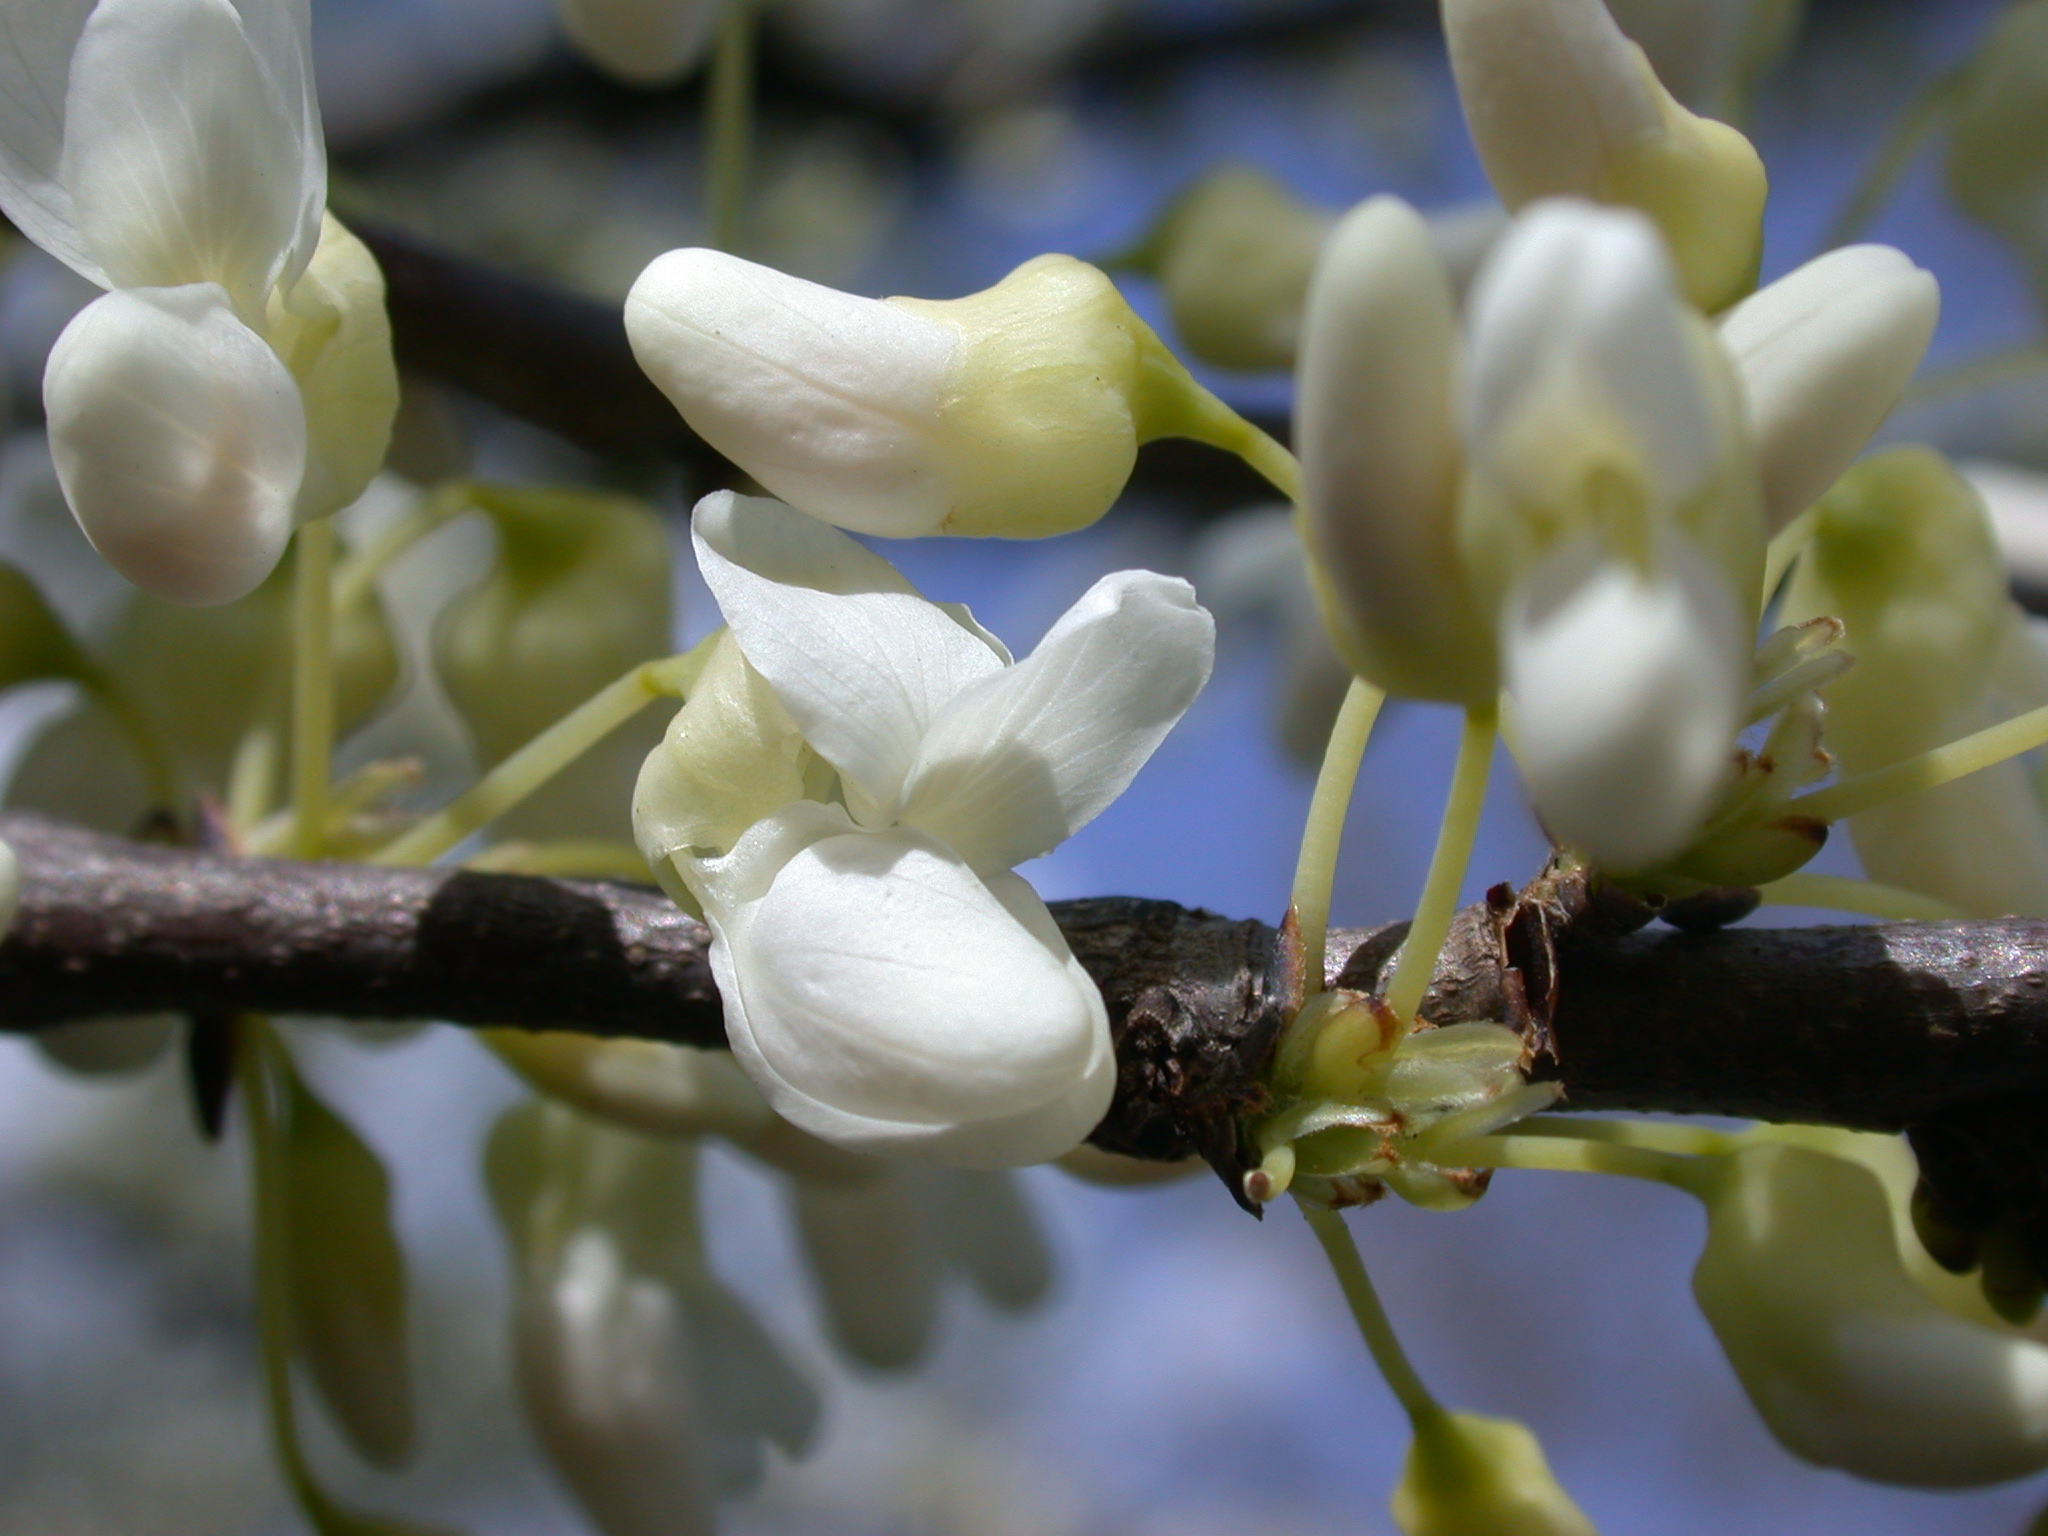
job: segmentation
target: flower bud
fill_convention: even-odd
[[[328,213],[316,249],[305,273],[289,288],[272,292],[264,335],[296,381],[305,415],[307,446],[305,470],[295,504],[295,518],[302,522],[338,511],[359,499],[384,462],[400,397],[382,274],[374,257],[353,233]]]
[[[153,1065],[180,1034],[180,1019],[174,1014],[90,1018],[40,1030],[31,1037],[38,1053],[70,1073],[86,1077],[120,1077],[140,1072]]]
[[[1439,1410],[1418,1415],[1402,1474],[1391,1500],[1393,1519],[1405,1536],[1597,1536],[1593,1526],[1551,1473],[1536,1436],[1518,1422]]]
[[[1249,165],[1229,164],[1213,170],[1175,200],[1148,239],[1136,265],[1158,279],[1178,338],[1191,355],[1215,366],[1250,371],[1293,367],[1303,324],[1303,302],[1316,261],[1334,221],[1327,211],[1299,199],[1280,181]]]
[[[1141,442],[1185,435],[1235,448],[1254,435],[1252,429],[1193,381],[1100,271],[1068,256],[1046,255],[1025,263],[992,289],[950,301],[856,298],[713,250],[669,251],[643,273],[626,301],[626,324],[637,360],[698,433],[778,497],[812,516],[861,532],[897,538],[939,534],[1034,537],[1069,531],[1098,519],[1122,491]]]
[[[925,1355],[937,1323],[942,1268],[933,1235],[924,1219],[914,1184],[892,1165],[883,1165],[876,1179],[850,1187],[827,1187],[796,1179],[789,1186],[790,1206],[833,1343],[848,1356],[878,1370],[905,1370]]]
[[[1965,211],[1995,231],[2015,248],[2040,291],[2048,292],[2048,138],[2038,128],[2048,108],[2048,4],[2041,0],[2018,0],[2004,8],[1969,65],[1951,113],[1945,166],[1949,192]]]
[[[447,607],[435,634],[436,671],[468,727],[483,767],[496,764],[636,664],[668,654],[672,647],[669,550],[663,525],[652,509],[631,498],[584,492],[477,487],[470,495],[499,533],[499,558],[489,577]],[[505,835],[627,837],[632,782],[659,726],[647,721],[612,734],[500,823]]]
[[[656,1141],[596,1124],[563,1107],[528,1104],[509,1111],[492,1131],[485,1159],[487,1182],[515,1260],[514,1356],[530,1422],[551,1462],[604,1536],[707,1536],[715,1527],[714,1491],[740,1491],[759,1479],[764,1438],[794,1454],[805,1448],[816,1428],[817,1400],[741,1303],[708,1273],[697,1223],[695,1146],[689,1141]]]
[[[1847,774],[1873,771],[1994,723],[1993,682],[2009,649],[2028,644],[2023,618],[2008,595],[2004,567],[1983,503],[1965,479],[1932,450],[1905,446],[1874,456],[1852,469],[1819,503],[1813,539],[1794,570],[1781,615],[1788,624],[1826,613],[1842,620],[1856,666],[1828,686],[1828,742]],[[2021,763],[2010,761],[1850,817],[1849,829],[1866,872],[1876,880],[1932,895],[1974,914],[2048,913],[2048,819]]]
[[[1298,389],[1298,436],[1303,466],[1303,529],[1333,640],[1357,673],[1393,693],[1473,704],[1490,700],[1497,687],[1491,625],[1470,592],[1457,547],[1457,507],[1462,461],[1453,394],[1459,347],[1455,304],[1447,276],[1421,216],[1399,199],[1378,196],[1349,213],[1332,234],[1311,283]]]
[[[51,351],[43,389],[52,453],[66,498],[86,535],[109,564],[143,589],[184,605],[211,606],[245,596],[273,571],[289,539],[306,462],[307,424],[297,384],[269,345],[237,317],[224,290],[212,283],[171,288],[141,288],[108,293],[78,313]]]
[[[723,13],[734,0],[556,0],[561,25],[577,48],[604,71],[633,86],[655,87],[679,81],[697,66]]]
[[[1903,1265],[1884,1187],[1868,1167],[1800,1147],[1765,1143],[1723,1158],[1707,1189],[1708,1238],[1692,1282],[1696,1298],[1752,1403],[1782,1445],[1805,1459],[1879,1482],[1928,1487],[1972,1486],[2027,1475],[2048,1466],[2048,1349],[2014,1332],[1973,1324],[1948,1313],[1915,1284]]]
[[[392,1470],[408,1461],[416,1449],[407,1337],[406,1266],[390,1222],[389,1182],[378,1156],[291,1071],[287,1071],[283,1158],[288,1281],[294,1344],[351,1445],[374,1466]]]
[[[1794,44],[1803,18],[1804,0],[1608,0],[1608,7],[1623,32],[1643,49],[1660,81],[1688,108],[1725,121],[1738,122],[1745,116],[1754,88]]]
[[[1711,313],[1734,302],[1753,287],[1761,252],[1766,176],[1754,149],[1735,128],[1686,112],[1660,83],[1640,48],[1625,37],[1601,0],[1444,0],[1444,19],[1453,70],[1470,130],[1494,188],[1511,212],[1545,196],[1572,195],[1639,208],[1655,220],[1673,249],[1690,302]]]
[[[1741,376],[1761,473],[1767,526],[1773,533],[1817,500],[1847,467],[1897,403],[1929,344],[1940,310],[1939,288],[1932,276],[1890,246],[1862,245],[1833,250],[1747,298],[1721,318],[1719,333]]]

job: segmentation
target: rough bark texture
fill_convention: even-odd
[[[21,814],[0,817],[24,871],[21,911],[0,950],[0,1027],[20,1033],[87,1016],[161,1011],[306,1013],[367,1020],[433,1017],[467,1025],[575,1029],[716,1047],[724,1036],[702,928],[652,889],[600,882],[255,860],[125,842]],[[1422,1012],[1428,1021],[1503,1020],[1530,1035],[1541,1073],[1565,1083],[1568,1109],[1643,1109],[1829,1123],[1878,1130],[1965,1125],[1977,1108],[2031,1106],[2048,1093],[2048,923],[2035,920],[1702,932],[1632,928],[1648,914],[1589,900],[1583,887],[1548,879],[1462,912]],[[1235,1134],[1295,987],[1277,931],[1161,902],[1102,898],[1055,904],[1054,915],[1108,1000],[1121,1064],[1117,1100],[1093,1141],[1143,1158],[1170,1159],[1201,1153],[1222,1169],[1236,1164]],[[1332,935],[1330,981],[1374,990],[1403,936],[1400,926]]]

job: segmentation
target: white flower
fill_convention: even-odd
[[[1761,248],[1761,216],[1767,187],[1763,168],[1748,140],[1728,125],[1693,116],[1662,87],[1640,48],[1626,38],[1601,0],[1445,0],[1443,14],[1451,61],[1468,126],[1494,188],[1511,212],[1541,198],[1572,195],[1640,208],[1658,222],[1676,257],[1689,298],[1711,312],[1732,303],[1753,286]]]
[[[565,31],[580,50],[602,69],[630,84],[653,87],[671,83],[689,74],[703,56],[713,33],[732,0],[557,0],[557,11]]]
[[[1756,443],[1768,526],[1773,533],[1817,500],[1841,474],[1897,403],[1926,350],[1939,315],[1939,290],[1934,278],[1902,253],[1886,246],[1860,245],[1829,251],[1743,301],[1720,320],[1720,336],[1741,373]]]
[[[690,1140],[654,1140],[600,1125],[558,1106],[529,1103],[507,1112],[492,1132],[486,1162],[490,1192],[512,1249],[515,1279],[513,1357],[530,1422],[552,1464],[605,1536],[707,1536],[716,1529],[715,1493],[749,1490],[762,1476],[765,1438],[794,1455],[810,1442],[819,1412],[816,1397],[742,1303],[708,1271],[697,1221],[696,1147]]]
[[[223,603],[252,589],[275,564],[294,524],[351,502],[380,464],[397,393],[380,277],[367,251],[325,214],[326,164],[312,85],[305,0],[7,0],[0,7],[0,206],[31,239],[110,292],[78,314],[52,353],[44,387],[54,458],[71,508],[100,552],[136,584],[182,603]]]
[[[635,825],[650,866],[701,904],[715,936],[712,957],[735,1055],[785,1118],[838,1144],[990,1167],[1047,1160],[1079,1142],[1108,1106],[1115,1074],[1102,998],[1014,864],[1049,851],[1119,795],[1208,678],[1214,627],[1184,582],[1137,571],[1104,577],[1019,665],[967,617],[921,599],[888,564],[835,531],[782,505],[720,493],[700,503],[694,523],[697,558],[744,658],[744,671],[706,680],[649,760],[635,798]]]
[[[1693,1280],[1695,1295],[1753,1405],[1782,1444],[1804,1458],[1881,1482],[1936,1487],[1968,1486],[2024,1476],[2048,1466],[2048,1348],[2018,1334],[1953,1316],[1916,1284],[1903,1263],[1884,1185],[1858,1162],[1794,1146],[1763,1143],[1722,1159],[1706,1193],[1710,1232]]]
[[[626,300],[626,326],[637,360],[697,433],[777,496],[812,516],[865,533],[899,538],[939,533],[1033,537],[1075,529],[1102,516],[1124,487],[1140,442],[1180,434],[1239,448],[1255,432],[1191,379],[1100,271],[1068,256],[1046,255],[1027,262],[990,290],[949,301],[856,298],[713,250],[684,249],[667,253],[646,268]]]

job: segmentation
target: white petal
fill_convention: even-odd
[[[795,806],[758,826],[725,858],[698,870],[714,941],[712,960],[736,1057],[784,1117],[836,1144],[987,1168],[1044,1161],[1077,1144],[1107,1109],[1116,1078],[1104,1004],[1033,891],[1014,874],[981,880],[938,841],[908,829],[858,834],[836,806]]]
[[[1444,0],[1443,23],[1461,105],[1490,181],[1511,210],[1537,198],[1567,193],[1593,196],[1616,149],[1655,133],[1663,125],[1653,78],[1600,0]]]
[[[932,442],[958,333],[937,321],[876,300],[854,297],[722,253],[694,248],[668,252],[644,271],[626,299],[625,322],[636,359],[694,430],[777,496],[816,517],[873,535],[914,536],[936,532],[953,507],[953,489],[939,468]]]
[[[110,564],[140,587],[176,602],[201,606],[228,602],[252,590],[274,567],[289,539],[306,450],[306,427],[296,387],[276,355],[235,317],[222,290],[212,285],[110,292],[76,316],[52,350],[43,386],[52,453],[67,500],[88,537]]]
[[[632,1269],[611,1234],[594,1225],[573,1233],[552,1263],[522,1284],[515,1315],[515,1360],[529,1419],[550,1460],[596,1522],[612,1536],[712,1536],[717,1522],[702,1453],[700,1413],[691,1391],[693,1377],[685,1321],[676,1291],[660,1280]]]
[[[1518,756],[1530,797],[1551,833],[1604,868],[1626,873],[1678,852],[1697,831],[1723,779],[1735,740],[1748,681],[1748,637],[1724,576],[1682,538],[1673,538],[1662,552],[1661,570],[1648,581],[1628,564],[1605,560],[1591,538],[1567,544],[1544,562],[1511,601],[1502,622],[1506,683],[1516,723]]]
[[[1709,1202],[1709,1237],[1694,1276],[1694,1294],[1753,1403],[1779,1440],[1801,1457],[1885,1483],[1935,1487],[1972,1486],[2023,1476],[2048,1466],[2048,1349],[2019,1335],[1967,1322],[1943,1311],[1913,1282],[1900,1261],[1884,1190],[1867,1167],[1801,1148],[1766,1144],[1733,1156]]]
[[[1931,340],[1940,307],[1938,283],[1906,255],[1887,246],[1862,245],[1833,250],[1756,293],[1731,310],[1719,325],[1722,341],[1736,361],[1749,403],[1770,528],[1775,531],[1819,498],[1845,469],[1897,403]]]
[[[278,285],[288,288],[309,266],[321,241],[327,202],[326,147],[314,76],[309,0],[235,0],[247,38],[286,112],[300,156],[298,183],[299,210],[296,229]]]
[[[230,0],[101,0],[78,40],[65,107],[66,133],[60,167],[84,245],[117,287],[150,287],[215,282],[226,288],[243,314],[254,320],[302,230],[306,162],[302,123],[266,73]]]
[[[1476,281],[1471,307],[1467,426],[1472,451],[1484,457],[1532,391],[1553,386],[1561,376],[1589,387],[1632,430],[1657,494],[1667,507],[1684,500],[1707,481],[1719,452],[1720,434],[1707,382],[1685,326],[1674,267],[1654,224],[1637,212],[1560,199],[1539,204],[1520,217]]]
[[[1186,581],[1130,570],[1104,577],[1058,621],[1025,662],[985,677],[956,695],[934,718],[906,784],[901,819],[941,838],[980,872],[994,873],[1048,851],[1095,817],[1121,793],[1205,685],[1213,663],[1215,626]]]
[[[1298,380],[1297,440],[1302,459],[1304,526],[1338,606],[1340,650],[1375,683],[1405,695],[1479,702],[1495,692],[1492,637],[1469,597],[1456,545],[1456,511],[1463,457],[1454,416],[1458,337],[1451,285],[1424,219],[1399,199],[1379,196],[1349,213],[1333,232],[1310,283]]]
[[[25,236],[88,279],[109,287],[107,276],[87,250],[77,228],[70,195],[58,177],[64,134],[64,109],[71,57],[96,0],[5,0],[0,6],[0,208]]]
[[[564,29],[580,50],[603,69],[628,83],[651,86],[674,82],[689,73],[702,58],[711,35],[726,7],[721,0],[557,0],[557,9]]]
[[[865,1183],[834,1187],[795,1179],[789,1187],[793,1215],[835,1345],[854,1358],[877,1369],[901,1369],[914,1363],[927,1348],[938,1318],[942,1275],[940,1256],[924,1217],[922,1193],[901,1164],[877,1163],[877,1176]]]
[[[944,705],[970,683],[1001,669],[1003,661],[963,625],[915,592],[892,567],[828,526],[774,502],[720,493],[701,501],[692,522],[699,567],[748,661],[765,677],[810,744],[868,797],[855,808],[889,820],[928,726]]]

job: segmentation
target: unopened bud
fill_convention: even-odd
[[[1601,0],[1446,0],[1443,9],[1452,65],[1470,131],[1496,191],[1512,212],[1540,198],[1569,194],[1639,208],[1658,222],[1678,261],[1688,299],[1709,313],[1728,306],[1753,288],[1760,256],[1766,176],[1753,146],[1734,128],[1687,112],[1660,83],[1641,49],[1625,37]]]
[[[1027,262],[989,290],[949,301],[856,298],[716,251],[686,248],[661,256],[643,273],[626,301],[626,323],[636,358],[697,432],[779,498],[813,516],[860,532],[895,537],[949,534],[1032,538],[1068,531],[1099,519],[1123,490],[1141,442],[1182,435],[1236,449],[1257,434],[1190,377],[1099,270],[1065,255],[1046,255]]]
[[[601,69],[631,85],[653,87],[676,82],[691,72],[702,58],[715,27],[730,4],[747,0],[556,0],[562,27],[580,51]]]

